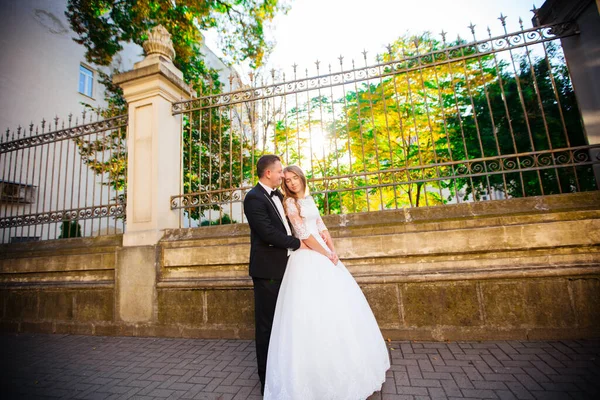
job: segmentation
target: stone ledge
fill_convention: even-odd
[[[399,264],[393,271],[383,272],[374,272],[356,273],[351,266],[347,266],[359,284],[376,284],[414,282],[435,282],[459,280],[506,279],[522,278],[526,277],[531,278],[565,276],[574,274],[587,275],[593,275],[600,274],[600,263],[593,264],[582,264],[558,266],[534,265],[526,267],[520,266],[493,269],[485,268],[466,270],[439,270],[435,272],[414,270],[408,271]],[[181,278],[162,278],[157,284],[157,288],[162,289],[170,288],[187,289],[214,289],[233,288],[237,289],[246,288],[252,288],[252,279],[246,273],[236,277],[202,278],[195,277]]]
[[[189,87],[182,78],[178,76],[169,66],[165,65],[171,63],[163,57],[160,61],[150,65],[145,66],[115,75],[112,82],[116,85],[122,85],[131,83],[133,81],[147,78],[158,74],[166,79],[170,83],[174,85],[177,89],[183,91],[188,98],[191,94],[191,91]]]
[[[122,246],[122,234],[115,235],[108,235],[93,237],[87,237],[64,239],[45,240],[36,242],[18,243],[0,244],[0,259],[19,257],[29,257],[48,254],[81,254],[81,249],[86,249],[85,253],[99,253],[113,250]]]
[[[21,290],[27,290],[38,289],[42,290],[61,289],[114,289],[115,284],[114,280],[96,281],[60,281],[49,281],[43,282],[39,281],[31,282],[2,282],[0,285],[0,289]]]
[[[231,339],[254,340],[254,329],[246,329],[218,327],[204,329],[181,326],[177,327],[153,324],[141,325],[115,324],[83,324],[1,321],[0,326],[0,332],[7,334],[30,333],[42,333],[111,336],[142,337],[161,337],[203,339]],[[513,340],[550,340],[591,339],[600,337],[600,328],[585,328],[577,329],[576,335],[571,328],[555,328],[551,329],[529,328],[506,329],[473,327],[438,326],[412,329],[382,329],[382,334],[385,340],[436,341]]]
[[[466,228],[480,226],[511,224],[520,224],[529,220],[562,220],[599,217],[600,191],[587,192],[478,202],[427,207],[409,208],[404,209],[342,215],[327,215],[322,218],[334,235],[343,236],[341,232],[351,228],[354,234],[355,231],[375,227],[386,229],[385,227],[396,226],[395,231],[408,231],[439,230],[440,223],[449,224],[454,228],[461,227]],[[167,230],[159,244],[165,248],[193,246],[198,240],[214,240],[224,244],[230,243],[237,238],[249,244],[250,229],[247,222],[229,225]],[[552,217],[544,217],[545,214],[552,214]],[[582,213],[578,218],[577,212]]]

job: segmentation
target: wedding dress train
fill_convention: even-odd
[[[363,400],[381,388],[390,365],[387,348],[374,316],[359,286],[341,261],[336,266],[326,257],[313,250],[297,250],[290,256],[278,297],[268,353],[264,400]],[[325,229],[314,200],[310,196],[299,200],[300,212],[292,199],[286,199],[287,212],[294,227],[296,237],[303,239],[311,234],[327,249],[318,232]]]

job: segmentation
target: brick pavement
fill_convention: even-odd
[[[142,399],[168,398],[173,399],[261,399],[255,365],[254,342],[242,340],[219,340],[23,334],[0,336],[1,398]],[[581,341],[531,342],[524,341],[439,343],[433,342],[389,342],[392,365],[382,391],[371,396],[369,400],[474,398],[483,399],[600,399],[600,340]]]

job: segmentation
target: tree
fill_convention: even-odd
[[[174,1],[160,0],[148,1],[126,0],[69,0],[66,14],[72,28],[78,35],[75,41],[85,46],[87,60],[98,65],[108,66],[117,52],[121,50],[123,42],[132,42],[141,45],[147,38],[147,33],[152,27],[161,24],[170,32],[176,54],[173,64],[183,72],[184,79],[195,91],[204,95],[220,93],[223,89],[216,70],[206,67],[199,45],[202,41],[201,31],[214,28],[219,31],[221,48],[231,61],[249,60],[251,67],[260,67],[272,45],[264,37],[264,27],[278,12],[287,12],[287,7],[279,0],[180,0]],[[233,170],[234,165],[227,165],[229,157],[212,157],[212,153],[217,148],[215,140],[232,142],[232,151],[239,151],[239,140],[234,137],[219,137],[220,132],[227,132],[230,124],[228,112],[213,107],[196,118],[184,117],[183,137],[184,193],[221,189],[221,181],[234,177],[214,176],[212,171]],[[125,193],[126,177],[126,162],[125,129],[111,131],[108,135],[94,141],[79,139],[75,140],[85,163],[97,174],[109,174],[105,184],[110,186],[118,193]],[[99,72],[100,81],[105,87],[105,98],[108,105],[106,109],[96,110],[104,119],[126,113],[126,104],[120,88],[112,83],[112,73],[119,72],[113,70],[110,74]],[[191,217],[198,220],[203,212],[192,208]],[[114,200],[125,203],[125,195],[120,195]],[[109,152],[113,157],[99,157],[104,152]],[[211,127],[206,131],[200,132],[200,127]]]
[[[436,41],[428,33],[415,37],[400,37],[379,60],[386,62],[383,77],[367,79],[344,92],[343,97],[336,99],[318,95],[296,105],[276,125],[275,142],[287,141],[285,155],[293,162],[309,164],[300,147],[307,144],[306,132],[322,131],[327,137],[328,152],[310,152],[310,169],[305,171],[317,193],[315,200],[323,211],[329,213],[349,213],[400,207],[444,204],[461,195],[468,199],[478,200],[496,190],[508,197],[517,197],[594,189],[595,185],[590,167],[549,168],[538,171],[513,172],[534,163],[551,167],[565,159],[565,155],[510,157],[514,154],[584,145],[585,139],[574,94],[564,60],[557,46],[545,43],[546,57],[529,53],[511,54],[512,63],[490,53],[481,54],[476,46],[460,39],[450,43]],[[359,73],[347,72],[348,77],[356,77]],[[505,161],[497,161],[501,155]]]
[[[419,36],[402,36],[390,46],[388,53],[378,56],[379,60],[390,63],[384,69],[385,78],[367,81],[353,91],[347,92],[344,98],[336,101],[342,105],[344,118],[338,121],[335,129],[342,144],[338,149],[339,162],[348,166],[349,171],[363,175],[346,181],[349,186],[365,187],[364,190],[342,192],[340,201],[345,205],[346,212],[354,212],[401,207],[408,205],[417,206],[441,204],[445,202],[444,181],[435,179],[451,175],[451,168],[444,166],[427,166],[455,160],[450,149],[454,146],[450,139],[446,120],[449,116],[462,113],[466,107],[467,97],[455,95],[464,92],[467,85],[471,93],[479,93],[494,78],[489,68],[480,68],[478,58],[471,58],[461,61],[437,63],[440,59],[446,60],[445,48],[466,44],[461,40],[447,44],[432,38],[430,34],[425,33]],[[475,50],[467,47],[463,55],[472,55]],[[345,158],[352,162],[341,162]],[[400,172],[386,172],[392,170]]]
[[[61,226],[61,233],[57,239],[73,238],[82,236],[81,231],[81,227],[77,220],[63,220]]]
[[[76,41],[86,47],[86,57],[88,61],[100,65],[109,65],[114,55],[121,50],[123,42],[131,42],[141,45],[147,38],[147,31],[160,23],[171,33],[176,53],[175,65],[182,70],[187,81],[192,81],[204,68],[198,44],[202,41],[201,32],[213,28],[219,30],[222,50],[235,62],[249,59],[253,67],[260,66],[271,45],[264,37],[264,25],[273,19],[278,12],[287,12],[287,7],[278,0],[151,0],[147,1],[127,0],[69,0],[66,13],[72,28],[79,36]]]
[[[556,45],[550,42],[545,49],[547,56],[534,57],[529,53],[514,56],[514,62],[498,62],[497,72],[493,72],[494,78],[487,86],[487,95],[481,91],[473,96],[473,115],[478,117],[478,126],[462,124],[457,118],[449,118],[448,123],[452,142],[458,145],[453,147],[455,157],[466,159],[539,151],[584,145],[586,141],[574,92],[564,58]],[[466,194],[478,199],[493,189],[504,192],[507,197],[519,197],[566,192],[592,190],[595,186],[590,166],[571,168],[552,168],[536,171],[510,172],[510,168],[503,174],[458,179],[453,183],[459,188],[464,188]],[[552,165],[558,161],[560,153],[553,156],[541,156],[537,161],[531,156],[510,159],[518,167],[536,164]],[[490,161],[478,164],[486,171],[496,171],[511,165]]]

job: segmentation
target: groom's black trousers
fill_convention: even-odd
[[[253,278],[254,288],[255,314],[255,335],[258,372],[261,383],[261,393],[264,391],[268,348],[273,322],[278,293],[281,285],[281,280],[256,278]]]

